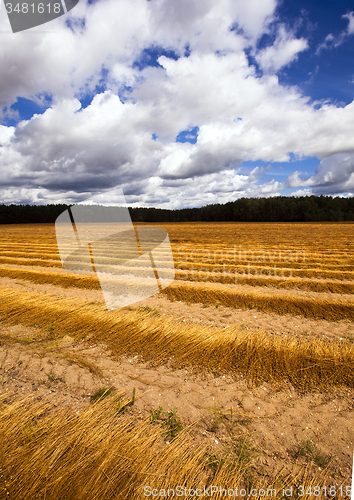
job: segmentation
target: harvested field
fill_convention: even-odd
[[[308,491],[301,498],[325,498],[324,488],[336,487],[334,498],[349,498],[344,487],[350,486],[352,454],[354,446],[354,267],[354,224],[279,224],[198,223],[192,224],[161,224],[169,234],[176,266],[175,282],[156,295],[128,307],[107,312],[97,276],[91,272],[76,274],[63,270],[56,243],[54,225],[0,226],[0,360],[2,373],[0,427],[2,439],[0,492],[7,498],[144,499],[144,485],[149,484],[160,490],[181,484],[188,489],[216,484],[228,489],[274,488],[280,500],[283,488],[307,486]],[[93,402],[91,397],[101,388],[115,388],[110,396]],[[118,261],[103,253],[101,257],[108,269]],[[123,278],[114,285],[124,290]],[[164,264],[164,254],[159,254],[159,266]],[[320,495],[315,493],[314,486],[320,486]]]

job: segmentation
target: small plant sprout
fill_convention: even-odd
[[[160,423],[164,429],[165,439],[168,443],[169,442],[173,441],[179,433],[183,430],[183,426],[177,413],[177,408],[173,408],[173,409],[165,412],[161,406],[158,409],[153,411],[151,417],[151,423]]]
[[[48,332],[52,334],[53,332],[54,334],[55,327],[54,323],[49,323],[47,328]]]
[[[132,398],[131,400],[123,404],[119,403],[118,408],[118,413],[121,413],[125,411],[129,406],[133,406],[135,402],[136,392],[135,386],[133,389]]]
[[[91,397],[91,403],[97,402],[115,393],[115,389],[113,387],[109,387],[109,388],[104,386],[96,391]]]

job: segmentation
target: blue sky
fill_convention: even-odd
[[[129,205],[177,208],[232,201],[244,196],[317,195],[351,196],[354,191],[354,5],[347,0],[329,1],[223,0],[217,3],[210,0],[98,0],[94,2],[81,1],[70,13],[40,27],[12,34],[4,9],[0,10],[0,68],[2,76],[0,98],[0,203],[72,203],[86,201],[114,204],[122,187]]]
[[[290,26],[295,28],[298,36],[307,38],[309,45],[309,49],[300,53],[296,63],[284,68],[279,74],[280,80],[283,84],[297,85],[305,95],[309,95],[312,100],[330,100],[342,105],[350,103],[354,97],[354,91],[353,78],[354,74],[353,61],[353,39],[349,36],[341,37],[348,29],[348,18],[343,16],[353,11],[353,2],[345,0],[320,2],[311,0],[304,2],[296,2],[286,1],[281,3],[277,10],[279,16]],[[326,39],[330,34],[335,38],[331,41]],[[327,49],[321,47],[325,42]],[[267,42],[267,36],[261,42]]]

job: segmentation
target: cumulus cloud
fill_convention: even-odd
[[[294,188],[299,187],[304,187],[309,189],[312,194],[330,194],[334,195],[340,193],[354,191],[354,152],[349,153],[339,153],[322,159],[315,171],[315,175],[305,178],[300,176],[300,172],[296,171],[287,178],[286,186]]]
[[[104,0],[90,5],[83,1],[73,10],[69,20],[63,17],[51,23],[52,33],[6,35],[0,49],[0,69],[2,76],[0,99],[5,113],[18,96],[39,99],[43,94],[52,96],[51,106],[42,114],[38,114],[14,127],[0,127],[0,193],[4,202],[81,202],[88,198],[114,204],[118,188],[123,188],[128,202],[134,206],[155,204],[175,208],[230,201],[242,196],[271,196],[279,194],[285,186],[316,189],[325,182],[319,173],[314,179],[305,181],[298,175],[291,176],[286,183],[266,180],[264,171],[257,167],[247,174],[240,174],[239,167],[244,160],[289,161],[290,154],[322,157],[336,158],[354,151],[354,103],[340,109],[331,104],[317,108],[295,88],[281,86],[275,73],[295,60],[300,52],[307,49],[307,41],[280,25],[274,45],[256,53],[257,42],[275,19],[276,0],[210,1],[188,0]],[[175,142],[179,133],[199,127],[196,144]],[[160,54],[155,67],[136,64],[152,48]],[[261,77],[249,63],[245,50],[251,47],[264,71]],[[331,168],[341,169],[345,178],[351,175],[345,164],[332,162],[327,168],[327,179]],[[83,109],[79,99],[90,93],[94,96],[90,104]],[[343,177],[338,186],[346,183]]]

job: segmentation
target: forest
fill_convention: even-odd
[[[128,208],[133,222],[192,222],[196,221],[215,222],[219,221],[226,222],[232,221],[247,222],[327,222],[354,221],[354,197],[348,198],[325,196],[288,197],[284,196],[265,198],[243,198],[224,204],[213,204],[197,208],[188,208],[173,210],[150,207],[140,207]],[[39,223],[54,223],[57,217],[70,206],[63,204],[38,205],[3,204],[0,207],[0,224]]]

